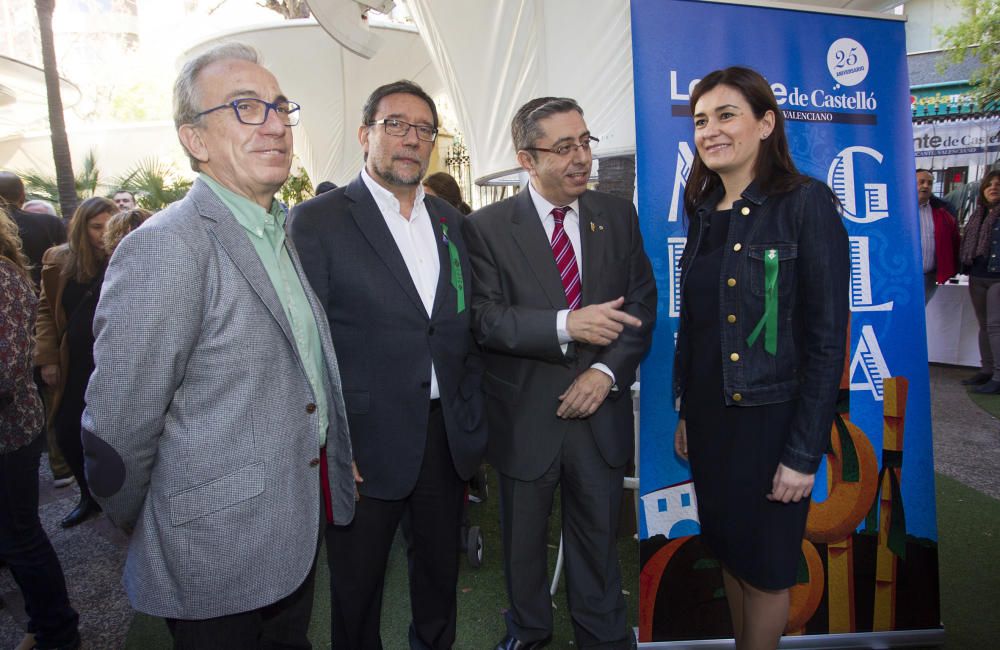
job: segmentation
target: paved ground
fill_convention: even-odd
[[[75,487],[58,490],[51,487],[51,476],[43,460],[43,470],[40,477],[41,497],[40,513],[45,527],[63,564],[72,601],[81,614],[81,632],[87,649],[110,650],[122,647],[132,615],[120,585],[121,570],[124,560],[125,538],[103,515],[68,531],[59,528],[58,521],[75,506],[78,494]],[[1000,496],[1000,422],[974,404],[959,381],[970,374],[970,369],[944,366],[932,366],[930,372],[935,462],[936,470],[996,499]],[[25,618],[19,592],[8,571],[4,569],[0,571],[0,596],[7,604],[0,612],[0,649],[14,648],[23,636]]]
[[[960,381],[974,373],[968,368],[949,366],[931,366],[930,378],[931,386],[935,470],[1000,501],[1000,422],[969,400],[966,387],[960,385]],[[1000,395],[992,398],[1000,401]]]

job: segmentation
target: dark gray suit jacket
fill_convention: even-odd
[[[383,499],[400,499],[411,493],[421,466],[427,431],[432,359],[437,376],[448,439],[454,466],[463,479],[469,478],[480,464],[487,440],[481,388],[482,361],[470,331],[471,275],[463,234],[463,215],[442,200],[428,196],[425,200],[439,245],[440,272],[432,315],[428,315],[377,204],[359,175],[348,185],[323,194],[293,208],[291,231],[308,277],[327,314],[339,360],[355,458],[364,481],[358,487],[363,495]],[[441,219],[448,224],[448,237],[458,248],[465,285],[465,311],[457,313],[457,291],[451,286],[450,258],[441,227]]]
[[[527,188],[515,196],[482,209],[467,217],[466,234],[474,275],[473,315],[475,335],[485,351],[486,366],[484,378],[490,434],[488,458],[501,473],[522,480],[535,480],[550,466],[560,448],[569,423],[557,417],[558,398],[582,372],[596,362],[609,366],[618,387],[588,420],[598,448],[607,464],[619,468],[633,455],[634,421],[629,393],[639,362],[648,349],[656,314],[657,293],[650,263],[644,250],[635,208],[627,201],[591,190],[579,197],[582,258],[582,306],[625,297],[624,309],[644,323],[639,330],[627,328],[616,341],[605,347],[571,342],[564,356],[556,334],[556,313],[568,306],[548,240]]]

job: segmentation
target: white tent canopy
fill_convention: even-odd
[[[484,183],[517,169],[509,134],[509,123],[517,107],[535,96],[571,96],[580,102],[592,133],[602,141],[594,149],[599,158],[635,152],[635,137],[629,0],[405,0],[418,30],[366,23],[363,4],[352,0],[310,0],[315,19],[295,20],[215,35],[183,52],[182,60],[223,40],[240,40],[256,47],[288,96],[303,105],[302,122],[296,129],[295,144],[298,157],[314,183],[329,179],[341,185],[354,176],[363,163],[356,133],[363,101],[375,86],[403,78],[414,80],[435,97],[447,92],[468,149],[473,176]],[[130,164],[157,151],[160,158],[183,161],[183,154],[172,132],[137,148],[134,133],[171,128],[161,124],[110,126],[106,138],[90,134],[87,142],[98,142],[98,161],[105,176],[121,173],[113,161],[123,157],[112,150],[124,144]],[[30,160],[29,166],[42,171],[51,169],[51,163],[29,137],[22,152],[20,136],[0,133],[0,165],[12,166],[11,160]],[[802,0],[799,4],[841,12],[883,10],[899,3],[888,0]],[[70,133],[75,159],[81,159],[89,146]]]
[[[508,127],[516,109],[530,99],[544,95],[574,97],[584,109],[590,131],[602,141],[594,150],[599,157],[635,152],[635,136],[630,24],[627,0],[582,3],[578,0],[468,2],[464,0],[409,0],[408,5],[433,60],[448,85],[470,153],[472,170],[479,183],[517,168]]]
[[[255,47],[262,54],[262,63],[274,73],[286,95],[303,106],[300,124],[295,127],[295,149],[300,161],[315,185],[327,179],[341,185],[357,175],[363,163],[357,132],[365,99],[377,86],[404,78],[417,82],[432,96],[441,92],[443,87],[419,35],[407,29],[373,27],[372,31],[378,36],[378,48],[369,60],[343,47],[333,39],[311,18],[228,33],[199,44],[183,54],[185,59],[224,41],[239,41]]]

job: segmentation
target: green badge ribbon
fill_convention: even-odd
[[[459,254],[457,248],[448,236],[448,226],[443,217],[440,221],[443,237],[443,242],[447,244],[450,259],[451,275],[450,279],[451,285],[455,288],[457,296],[457,313],[462,313],[465,309],[464,281]]]
[[[764,313],[747,339],[747,345],[752,346],[764,329],[764,350],[772,355],[776,355],[777,345],[778,310],[778,300],[777,283],[779,263],[778,251],[774,249],[768,249],[764,256],[765,284],[765,304]]]

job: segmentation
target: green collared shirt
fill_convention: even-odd
[[[301,360],[313,392],[316,406],[315,416],[319,424],[319,446],[325,445],[328,425],[328,407],[324,385],[326,374],[325,360],[317,326],[303,287],[285,245],[285,212],[276,200],[272,201],[270,212],[266,211],[254,202],[227,189],[205,174],[200,174],[200,178],[211,188],[246,231],[272,283],[290,325]]]

